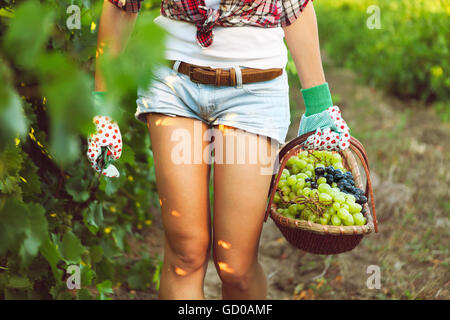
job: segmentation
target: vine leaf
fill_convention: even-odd
[[[16,250],[23,240],[26,232],[29,227],[28,219],[28,211],[24,204],[17,199],[11,198],[6,200],[3,206],[0,210],[0,256],[7,252]]]
[[[88,208],[84,209],[82,213],[83,217],[83,221],[84,223],[91,233],[95,235],[98,231],[103,222],[104,218],[103,213],[103,205],[96,200],[89,204]]]
[[[42,245],[40,249],[40,253],[42,254],[49,264],[52,270],[54,277],[56,281],[60,281],[62,273],[57,267],[57,263],[61,260],[61,256],[58,250],[56,245],[50,240],[50,237],[47,237],[47,238]]]
[[[26,277],[22,277],[14,275],[9,279],[7,286],[10,288],[15,288],[20,289],[29,288],[31,285],[30,280]]]
[[[77,293],[77,299],[80,300],[93,300],[93,298],[90,292],[85,288],[81,288]]]
[[[7,86],[0,89],[0,149],[3,149],[7,143],[13,141],[17,135],[23,138],[26,134],[28,130],[28,120],[26,119],[24,114],[21,100],[15,91]],[[2,83],[2,73],[1,75],[2,70],[0,68],[0,83]]]
[[[81,254],[83,253],[84,249],[78,237],[73,233],[69,230],[64,236],[61,243],[60,251],[62,256],[67,263],[79,263],[81,260]]]
[[[100,300],[110,300],[112,299],[107,296],[109,294],[113,294],[114,292],[112,288],[112,283],[110,280],[106,280],[100,283],[96,286],[98,290],[99,294],[97,297]]]
[[[88,189],[88,187],[89,181],[85,179],[82,175],[78,175],[69,179],[65,184],[65,189],[72,197],[74,201],[79,202],[83,202],[87,201],[90,195]]]
[[[45,215],[45,209],[40,205],[36,203],[27,203],[28,211],[28,215],[29,227],[25,231],[25,238],[23,242],[19,251],[19,255],[21,256],[23,265],[27,266],[31,261],[38,253],[40,247],[48,237],[48,224]]]

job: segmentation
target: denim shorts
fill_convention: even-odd
[[[265,136],[277,140],[280,144],[284,144],[290,122],[289,89],[287,74],[284,68],[282,74],[274,79],[261,82],[242,84],[241,71],[244,67],[234,67],[237,75],[237,86],[217,86],[192,82],[187,75],[177,72],[177,62],[173,68],[160,64],[153,73],[153,79],[148,88],[139,88],[135,118],[140,121],[146,123],[146,113],[160,113],[170,116],[181,116],[201,120],[209,126],[222,125],[230,126],[251,133]]]

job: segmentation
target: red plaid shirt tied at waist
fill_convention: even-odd
[[[195,24],[197,31],[196,38],[199,45],[203,48],[209,47],[213,42],[214,33],[212,28],[217,25],[224,27],[241,26],[252,26],[268,28],[273,27],[284,27],[289,25],[295,21],[306,6],[309,0],[231,0],[221,0],[220,6],[218,10],[211,8],[205,7],[204,0],[162,0],[160,11],[162,15],[171,19],[186,21]],[[122,9],[129,12],[139,12],[142,0],[108,0],[113,4]]]

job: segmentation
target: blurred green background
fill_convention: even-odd
[[[91,100],[97,33],[102,1],[87,0],[35,1],[0,0],[0,299],[73,299],[154,298],[158,289],[161,255],[147,241],[155,225],[159,212],[150,140],[146,127],[134,119],[137,86],[148,84],[151,79],[151,66],[163,57],[164,32],[151,21],[159,12],[159,1],[146,1],[126,51],[117,58],[106,59],[107,81],[110,94],[104,110],[95,110]],[[417,1],[315,0],[314,4],[318,18],[325,70],[335,104],[340,105],[353,134],[366,146],[374,172],[381,233],[367,238],[354,252],[331,258],[332,278],[310,279],[300,270],[289,284],[283,285],[283,291],[289,298],[374,298],[383,299],[448,298],[448,219],[450,201],[447,189],[449,182],[449,70],[450,6],[448,1]],[[119,179],[99,178],[85,159],[86,135],[95,129],[91,118],[98,113],[108,113],[120,123],[124,143],[122,156],[117,165],[121,175]],[[333,283],[340,276],[348,279],[344,265],[379,264],[385,277],[384,290],[376,292],[351,287],[351,282]],[[304,107],[294,63],[290,59],[288,66],[291,91],[292,124],[288,138],[294,138]],[[67,290],[67,265],[80,265],[82,290]],[[71,4],[80,8],[81,29],[69,29],[65,21],[73,14],[66,11]],[[309,255],[309,268],[319,269],[324,257]]]

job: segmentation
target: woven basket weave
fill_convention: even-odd
[[[277,207],[273,200],[281,174],[286,165],[287,160],[302,151],[302,143],[313,133],[308,133],[293,140],[286,145],[279,153],[279,167],[276,174],[272,178],[269,202],[266,212],[266,221],[269,214],[288,242],[300,249],[311,253],[320,254],[336,254],[352,250],[357,246],[365,235],[374,232],[378,232],[375,210],[375,206],[368,162],[367,156],[361,143],[353,137],[350,139],[351,147],[339,152],[343,159],[344,168],[352,172],[356,187],[363,189],[362,179],[356,159],[353,154],[352,151],[358,156],[364,168],[367,182],[366,187],[366,196],[370,201],[371,207],[366,203],[363,205],[366,210],[365,216],[367,220],[366,224],[362,226],[344,226],[322,225],[310,221],[288,218],[276,212]]]

